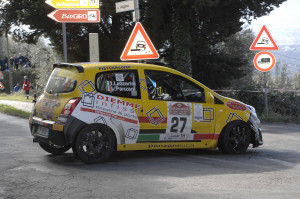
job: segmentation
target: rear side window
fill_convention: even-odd
[[[98,92],[105,93],[105,94],[117,96],[131,98],[140,98],[140,88],[139,88],[137,71],[133,70],[128,70],[124,71],[118,71],[106,72],[97,74],[96,79],[96,89]]]
[[[65,75],[62,75],[65,69],[59,68],[55,68],[52,72],[45,89],[46,92],[51,94],[54,93],[66,93],[71,92],[75,89],[77,82],[77,81]],[[66,73],[70,73],[69,71]]]

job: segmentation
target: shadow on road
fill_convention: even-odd
[[[103,171],[110,172],[114,171],[123,172],[138,172],[147,175],[161,175],[178,177],[194,175],[208,175],[231,174],[256,173],[268,172],[272,171],[288,169],[293,167],[300,163],[300,153],[293,151],[280,151],[264,149],[250,149],[246,154],[230,155],[221,153],[217,150],[174,150],[150,151],[116,152],[108,161],[104,163],[88,165],[83,163],[76,159],[72,153],[67,153],[60,156],[47,155],[45,159],[52,164],[59,165],[67,170],[71,169],[73,172],[85,170],[91,172]]]

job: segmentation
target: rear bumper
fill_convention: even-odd
[[[52,144],[60,146],[64,146],[69,144],[68,143],[66,137],[64,133],[64,125],[60,125],[56,124],[55,123],[54,121],[46,120],[44,120],[38,117],[34,116],[29,118],[29,124],[32,136],[34,137],[34,141],[37,142],[43,142]],[[44,129],[48,129],[48,135],[42,135],[38,133],[38,128],[39,128],[41,127]]]
[[[81,129],[87,125],[87,124],[76,118],[72,116],[69,116],[65,124],[56,124],[55,121],[47,120],[45,120],[36,116],[31,116],[29,119],[29,124],[31,132],[34,138],[34,142],[43,142],[53,144],[60,146],[62,146],[71,145],[74,141],[76,137],[76,136]],[[46,128],[48,129],[48,136],[43,136],[41,135],[37,132],[39,127]]]

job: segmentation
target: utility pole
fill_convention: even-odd
[[[67,44],[66,29],[66,23],[62,23],[63,40],[63,50],[64,58],[64,62],[67,63]]]
[[[12,69],[10,63],[9,48],[9,43],[8,34],[8,30],[6,30],[6,34],[7,48],[7,57],[8,59],[7,64],[9,71],[9,83],[10,93],[14,92],[13,91],[13,86],[12,73]]]

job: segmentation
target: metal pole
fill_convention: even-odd
[[[268,91],[267,86],[266,76],[266,72],[264,72],[264,90],[265,104],[266,116],[268,120],[268,93],[267,95]]]
[[[139,4],[139,0],[134,0],[135,15],[136,23],[140,21],[140,15]],[[138,63],[142,63],[142,60],[138,60]]]
[[[134,0],[135,15],[136,21],[137,22],[141,21],[140,20],[140,15],[139,4],[139,0]]]
[[[62,23],[63,38],[63,50],[64,58],[64,62],[67,63],[67,43],[66,28],[66,23]]]
[[[90,62],[99,62],[100,60],[100,55],[99,50],[100,52],[99,45],[99,34],[97,33],[89,33],[89,50],[90,58]]]
[[[8,35],[8,31],[6,32],[7,48],[7,57],[8,59],[7,64],[9,72],[9,83],[10,93],[14,92],[13,91],[13,84],[12,73],[12,69],[10,63],[9,48],[9,42]]]

